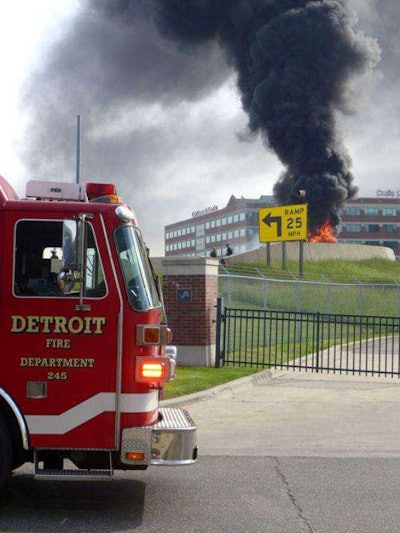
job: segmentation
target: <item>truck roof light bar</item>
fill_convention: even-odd
[[[84,188],[79,184],[74,183],[50,182],[35,180],[29,180],[26,185],[26,198],[34,198],[38,200],[53,200],[86,201],[86,194]]]
[[[121,198],[116,194],[116,188],[114,184],[98,183],[87,183],[86,188],[86,193],[89,201],[94,202],[99,202],[120,203],[122,202]]]

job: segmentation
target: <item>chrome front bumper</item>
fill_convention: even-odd
[[[196,426],[187,411],[182,409],[164,407],[159,409],[160,419],[155,425],[151,426],[125,428],[122,433],[121,462],[128,465],[185,465],[194,463],[197,457],[196,432]],[[138,460],[132,460],[127,458],[126,453],[143,454]]]

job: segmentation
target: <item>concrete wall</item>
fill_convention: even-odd
[[[316,261],[333,259],[350,260],[360,260],[376,258],[395,260],[395,255],[392,249],[379,246],[372,246],[360,244],[334,243],[304,243],[304,260],[311,260]],[[250,262],[266,262],[266,248],[264,246],[252,251],[242,254],[238,254],[225,259],[226,264],[233,264]],[[286,256],[288,260],[298,260],[299,256],[299,242],[286,242]],[[282,260],[282,243],[271,243],[271,260]]]
[[[376,258],[386,259],[396,261],[394,252],[391,248],[360,244],[336,243],[304,243],[304,260],[314,260],[316,261],[328,259],[361,260]],[[251,262],[266,262],[266,247],[261,245],[258,249],[241,254],[236,254],[228,258],[224,258],[227,264],[233,264]],[[299,242],[286,242],[286,256],[288,260],[298,260],[299,256]],[[161,257],[152,257],[151,260],[157,272],[161,272],[162,268],[162,263],[165,259],[169,260],[187,257],[188,256],[171,256],[167,258]],[[271,243],[270,247],[271,251],[271,259],[282,260],[282,243]]]

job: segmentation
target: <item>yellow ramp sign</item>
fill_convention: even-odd
[[[269,242],[307,240],[307,204],[301,204],[299,205],[291,205],[285,206],[260,208],[258,213],[259,217],[259,241],[263,243]]]

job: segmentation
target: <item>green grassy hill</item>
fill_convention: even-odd
[[[298,273],[298,264],[293,261],[288,262],[285,272],[276,261],[269,268],[264,264],[249,264],[235,265],[220,269],[219,288],[219,295],[223,297],[226,304],[234,307],[330,313],[400,316],[400,263],[383,259],[371,259],[358,261],[333,260],[315,261],[307,261],[304,265],[304,274],[301,278]]]
[[[383,259],[372,259],[356,261],[342,260],[338,259],[336,260],[305,261],[302,279],[307,280],[340,282],[387,283],[396,283],[400,284],[400,262]],[[225,267],[228,272],[246,275],[251,275],[257,273],[261,273],[268,278],[285,279],[300,279],[299,274],[299,266],[297,261],[288,261],[286,270],[282,270],[280,261],[272,261],[270,268],[265,263],[257,263],[234,265]]]

